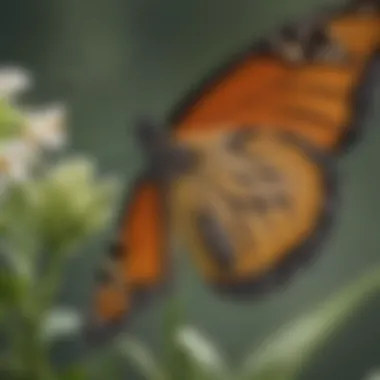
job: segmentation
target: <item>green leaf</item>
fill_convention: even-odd
[[[165,310],[164,317],[164,324],[163,329],[164,333],[163,340],[164,348],[163,346],[165,368],[170,380],[180,379],[187,380],[191,379],[191,374],[190,370],[191,364],[190,360],[180,346],[178,346],[176,340],[177,332],[182,325],[184,319],[182,314],[180,305],[176,296],[168,300]]]
[[[78,365],[78,366],[73,367],[68,370],[64,371],[64,373],[59,376],[59,380],[90,380],[90,379],[85,368]]]
[[[240,378],[250,380],[294,380],[299,373],[310,361],[318,350],[332,338],[342,325],[350,319],[352,315],[369,297],[374,292],[379,290],[380,284],[380,272],[378,268],[374,273],[368,274],[358,281],[330,299],[314,311],[286,326],[268,340],[259,350],[248,356],[242,367]]]
[[[155,359],[153,354],[146,346],[139,342],[130,338],[124,340],[118,344],[118,349],[122,356],[128,359],[132,366],[147,380],[163,380],[167,379],[163,371],[160,367],[158,363]]]
[[[193,327],[185,326],[186,327],[181,327],[177,333],[176,341],[178,345],[190,360],[193,374],[195,374],[197,379],[223,379],[232,378],[230,371],[227,367],[225,360],[217,349],[206,337]]]
[[[10,379],[15,380],[24,378],[23,377],[23,366],[20,360],[14,356],[10,354],[1,354],[0,357],[0,378],[3,379]]]
[[[0,310],[1,314],[4,311],[3,308],[17,305],[22,297],[24,289],[24,285],[21,279],[19,279],[13,274],[2,269],[0,271]]]
[[[40,333],[41,337],[44,341],[49,342],[62,338],[75,335],[79,332],[82,326],[82,320],[80,316],[75,310],[61,308],[57,308],[47,313],[42,324]]]
[[[14,186],[10,188],[4,201],[1,205],[2,211],[0,215],[0,232],[8,245],[13,249],[23,253],[32,254],[36,244],[37,236],[36,213],[39,207],[38,198],[35,187],[31,181]]]
[[[101,349],[96,351],[85,363],[86,368],[88,373],[88,379],[91,380],[117,379],[122,378],[120,374],[122,369],[120,361],[120,348],[113,344],[111,346],[107,346]]]
[[[380,380],[380,370],[379,370],[373,369],[375,370],[370,371],[362,380]]]
[[[5,139],[17,137],[21,134],[23,126],[24,120],[19,110],[10,103],[4,100],[0,100],[0,139]]]
[[[0,272],[0,275],[5,278],[1,279],[7,282],[6,287],[11,282],[17,283],[16,282],[27,284],[29,284],[32,278],[33,274],[34,265],[31,257],[16,250],[12,251],[4,247],[0,255],[2,262],[3,268]],[[0,281],[0,286],[4,286],[3,281]]]

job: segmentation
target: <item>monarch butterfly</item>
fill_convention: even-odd
[[[136,182],[123,210],[117,237],[101,270],[94,295],[95,305],[91,312],[90,337],[100,337],[118,327],[135,312],[145,299],[170,282],[170,237],[174,234],[181,237],[206,283],[217,291],[235,296],[256,294],[273,289],[293,275],[296,269],[310,258],[328,235],[336,215],[337,201],[336,158],[358,138],[368,106],[380,43],[380,6],[374,1],[357,1],[337,10],[325,12],[306,20],[286,26],[246,51],[205,81],[175,109],[168,119],[169,129],[155,127],[149,122],[140,123],[137,130],[139,139],[149,158],[148,168]]]

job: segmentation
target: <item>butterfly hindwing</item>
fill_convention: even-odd
[[[150,295],[155,294],[166,286],[168,280],[167,276],[168,262],[167,216],[164,185],[163,187],[159,182],[151,180],[147,175],[136,181],[132,191],[125,204],[119,223],[118,234],[109,249],[108,255],[103,263],[98,276],[94,298],[94,303],[91,313],[90,335],[94,338],[102,338],[111,335],[125,324]]]
[[[190,175],[179,178],[174,185],[173,196],[179,234],[184,237],[184,241],[198,268],[209,284],[220,290],[234,293],[253,292],[270,283],[271,287],[294,271],[298,264],[311,256],[330,231],[335,214],[336,198],[334,159],[291,134],[282,132],[256,131],[250,135],[244,131],[213,134],[209,136],[208,144],[198,146],[204,156],[204,165]],[[236,135],[245,134],[238,146]]]

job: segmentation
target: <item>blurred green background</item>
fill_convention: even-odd
[[[0,63],[16,63],[29,68],[35,76],[36,85],[29,98],[34,101],[64,100],[70,109],[70,134],[73,140],[70,149],[90,154],[97,158],[103,171],[115,173],[122,178],[127,193],[128,187],[140,168],[141,156],[131,134],[134,118],[145,113],[162,121],[181,97],[198,81],[232,54],[250,44],[258,37],[264,35],[281,23],[335,2],[323,0],[238,0],[231,1],[205,0],[2,0],[0,10]],[[378,168],[380,141],[380,86],[366,124],[367,133],[353,151],[340,161],[342,203],[337,225],[332,236],[312,266],[298,274],[288,286],[272,296],[241,304],[219,297],[204,287],[187,258],[180,258],[175,270],[175,289],[181,296],[188,320],[204,331],[233,358],[239,358],[253,343],[258,346],[275,329],[316,305],[330,294],[379,263],[380,236],[379,232],[380,216],[380,177]],[[360,380],[372,368],[380,365],[380,298],[353,317],[351,323],[319,356],[302,378],[313,380]],[[66,284],[61,295],[61,301],[84,308],[88,300],[92,272],[104,253],[102,247],[105,235],[85,247],[91,254],[78,259],[67,269]],[[129,330],[159,350],[162,303],[158,301],[135,319]],[[66,342],[55,354],[57,362],[64,363],[75,357],[81,348],[74,342]]]

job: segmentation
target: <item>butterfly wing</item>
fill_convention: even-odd
[[[171,117],[174,133],[182,137],[192,132],[250,125],[291,131],[324,149],[331,149],[342,147],[356,135],[360,126],[373,82],[374,60],[377,55],[380,41],[380,14],[378,9],[363,9],[363,4],[341,11],[327,12],[326,15],[285,27],[277,35],[262,42],[227,65],[205,82],[180,104]],[[306,24],[314,25],[309,31],[306,38],[301,36]],[[297,57],[292,61],[292,54]],[[292,30],[296,37],[291,35]]]
[[[369,98],[375,79],[380,37],[380,19],[379,6],[373,1],[356,1],[344,9],[335,10],[284,28],[277,34],[261,42],[254,48],[240,55],[205,82],[180,104],[170,118],[174,136],[182,143],[195,144],[214,166],[206,173],[180,178],[175,185],[175,206],[181,235],[189,248],[198,268],[207,282],[218,289],[236,294],[270,288],[290,276],[303,260],[311,257],[331,229],[335,213],[336,202],[334,159],[329,157],[356,140],[368,108]],[[243,178],[230,167],[235,159],[224,149],[217,160],[217,148],[211,154],[213,135],[231,136],[233,130],[239,130],[240,145],[254,140],[254,149],[243,154],[253,161],[264,161],[290,184],[286,192],[275,185],[264,186],[262,180],[245,167]],[[269,145],[264,138],[253,140],[243,132],[247,127],[252,130],[272,132],[277,136]],[[252,197],[256,192],[255,186],[267,189],[258,197]],[[251,189],[244,181],[256,183]]]
[[[168,262],[167,254],[168,250],[166,207],[164,186],[144,176],[136,182],[131,194],[127,199],[120,219],[118,235],[112,244],[106,259],[102,264],[97,281],[93,307],[91,311],[91,320],[88,333],[90,339],[102,339],[111,335],[130,318],[136,309],[140,307],[149,296],[164,288],[168,282],[167,270]]]
[[[288,133],[272,133],[261,131],[250,136],[244,131],[224,134],[223,142],[211,138],[203,152],[206,162],[196,175],[179,178],[173,187],[173,198],[178,230],[203,276],[213,287],[235,295],[271,289],[286,279],[304,262],[311,257],[321,242],[327,237],[332,225],[337,205],[336,198],[334,160],[304,140]]]
[[[348,136],[356,133],[362,120],[374,62],[380,38],[380,18],[377,10],[360,11],[361,6],[352,6],[344,12],[333,12],[313,29],[306,39],[302,37],[305,23],[291,26],[272,38],[260,43],[258,47],[240,56],[205,84],[181,104],[171,117],[174,135],[185,144],[191,135],[224,130],[235,130],[246,125],[291,132],[306,141],[291,144],[289,139],[275,139],[276,152],[273,157],[282,157],[280,161],[272,162],[278,172],[299,183],[307,179],[305,186],[294,186],[287,197],[277,199],[277,207],[267,207],[273,201],[264,196],[249,206],[244,217],[236,218],[236,210],[222,200],[216,205],[218,191],[226,184],[236,184],[236,180],[215,180],[215,188],[199,191],[201,181],[183,179],[175,184],[173,202],[177,213],[182,216],[179,225],[187,226],[185,234],[200,269],[209,282],[220,289],[235,290],[247,289],[249,284],[267,284],[280,279],[294,267],[292,263],[310,255],[315,244],[322,241],[331,223],[335,203],[331,168],[313,146],[326,150],[337,149]],[[118,237],[103,268],[95,295],[95,304],[91,329],[94,337],[113,331],[141,304],[141,300],[164,284],[167,277],[167,253],[168,247],[165,191],[155,182],[145,179],[137,184],[124,212]],[[236,222],[243,223],[250,232],[242,236],[236,230]],[[333,49],[325,56],[320,57],[321,47]],[[248,150],[247,157],[257,154]],[[292,207],[286,207],[290,196]],[[244,199],[244,193],[236,197]],[[253,239],[254,245],[246,244]],[[325,47],[326,35],[329,42]],[[260,153],[270,161],[264,152]]]

